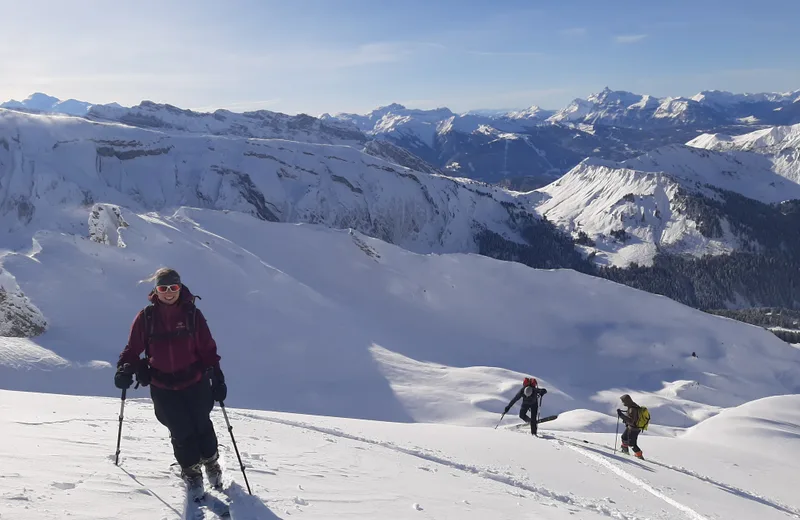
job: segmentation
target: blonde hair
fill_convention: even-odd
[[[157,270],[149,277],[139,281],[138,284],[145,283],[153,283],[159,278],[172,274],[179,276],[179,273],[174,269],[166,267],[162,267]]]

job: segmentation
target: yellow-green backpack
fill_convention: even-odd
[[[639,412],[638,420],[636,424],[636,427],[643,430],[647,430],[650,420],[650,415],[649,410],[645,407],[640,407]]]

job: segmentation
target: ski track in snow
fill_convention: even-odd
[[[672,470],[716,486],[733,494],[762,504],[780,511],[796,518],[800,518],[800,511],[784,504],[776,500],[765,497],[765,496],[730,485],[681,466],[676,466],[656,461],[652,459],[647,459],[646,463],[652,464],[667,469]],[[601,448],[610,449],[612,447],[576,438],[562,436],[552,438],[573,449],[580,449],[571,445],[570,441],[589,444]]]
[[[775,500],[767,498],[761,495],[733,486],[726,484],[683,467],[671,465],[651,460],[649,462],[655,465],[678,472],[716,486],[731,493],[754,501],[773,508],[790,515],[796,518],[800,518],[800,511],[785,505]]]
[[[435,463],[489,480],[513,487],[518,490],[528,491],[540,497],[553,500],[571,506],[602,514],[611,518],[622,520],[642,520],[638,517],[612,508],[601,502],[569,495],[557,493],[542,486],[538,486],[527,483],[524,479],[510,473],[501,474],[497,470],[458,462],[454,461],[416,449],[399,446],[391,442],[379,441],[345,433],[335,429],[310,425],[305,423],[239,412],[228,412],[251,419],[261,420],[292,427],[314,431],[336,437],[377,446]],[[698,515],[694,520],[708,520]]]
[[[691,508],[677,501],[662,493],[643,480],[625,471],[611,462],[600,456],[566,442],[556,440],[560,444],[605,467],[620,477],[635,485],[645,491],[664,501],[670,505],[683,512],[693,520],[709,520]]]

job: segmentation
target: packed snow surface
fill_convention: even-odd
[[[210,491],[208,504],[229,506],[233,520],[309,518],[399,519],[414,518],[460,519],[515,518],[568,519],[679,519],[702,520],[744,518],[773,519],[800,518],[795,476],[800,468],[797,441],[775,445],[774,440],[790,439],[800,428],[795,411],[800,404],[797,396],[783,396],[747,405],[746,417],[754,413],[767,424],[735,438],[693,435],[674,437],[640,435],[640,444],[648,460],[641,462],[614,450],[614,435],[543,429],[541,438],[534,438],[507,419],[499,429],[434,424],[403,424],[234,409],[227,410],[253,496],[249,494],[219,406],[212,414],[220,441],[225,484],[223,491]],[[59,520],[64,518],[152,520],[185,518],[184,499],[165,429],[155,419],[148,399],[128,399],[125,403],[119,466],[114,466],[120,399],[0,391],[0,426],[4,434],[0,449],[4,469],[0,484],[0,515],[18,520]],[[736,409],[715,419],[715,432],[735,428]],[[203,519],[220,518],[203,508]]]

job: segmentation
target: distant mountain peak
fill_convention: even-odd
[[[55,104],[60,102],[60,99],[41,92],[37,92],[32,94],[22,102],[28,102],[54,105]]]
[[[88,102],[81,101],[71,98],[63,101],[56,97],[40,92],[35,92],[22,101],[10,100],[4,103],[0,104],[0,108],[5,108],[10,109],[44,113],[53,113],[77,116],[85,116],[91,109],[94,105]]]
[[[397,103],[392,103],[385,106],[381,106],[377,108],[374,112],[393,111],[402,111],[407,110],[407,107],[401,104]]]

